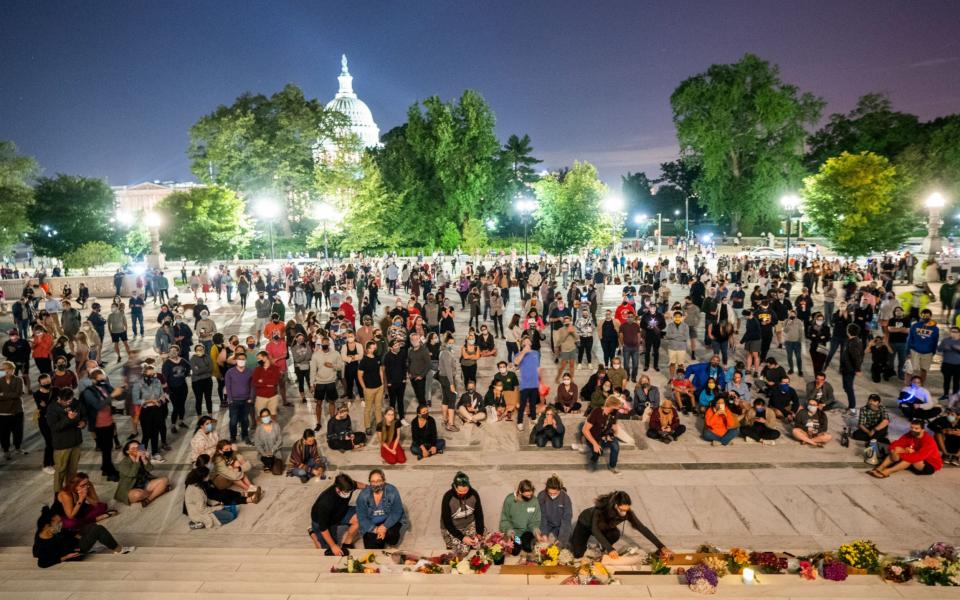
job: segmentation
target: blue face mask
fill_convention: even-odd
[[[785,391],[784,392],[788,391],[789,388],[789,384],[780,384],[779,386],[781,391]]]

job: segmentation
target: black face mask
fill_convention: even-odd
[[[258,359],[257,364],[262,367],[265,365],[265,361],[261,360],[259,360]]]
[[[228,459],[233,457],[233,453],[234,455],[233,451],[226,451],[222,453],[224,457]]]

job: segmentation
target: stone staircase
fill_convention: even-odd
[[[560,578],[528,575],[426,575],[414,573],[367,575],[330,574],[330,569],[339,559],[319,555],[316,551],[273,548],[141,548],[129,555],[94,554],[81,562],[67,563],[48,569],[38,569],[28,547],[0,547],[0,600],[202,600],[234,598],[241,600],[306,600],[338,598],[353,600],[388,600],[403,598],[462,600],[498,598],[538,600],[546,596],[568,598],[700,598],[681,584],[676,576],[619,574],[620,585],[584,587],[560,585]],[[821,581],[807,582],[794,575],[760,576],[758,584],[744,587],[733,575],[722,579],[716,596],[728,598],[764,598],[768,599],[835,598],[917,599],[960,598],[960,589],[924,587],[918,584],[888,585],[875,576],[853,576],[843,583]]]

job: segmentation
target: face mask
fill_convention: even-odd
[[[555,492],[549,490],[547,494],[550,499],[556,499],[559,497],[560,493],[559,491]]]
[[[55,535],[60,533],[62,529],[62,522],[58,522],[58,523],[52,525],[51,528],[52,533]]]
[[[814,414],[818,411],[818,407],[817,405],[811,404],[812,405],[808,405],[807,409],[810,414]]]
[[[379,493],[383,491],[385,484],[381,483],[379,484],[371,484],[370,486],[371,490],[375,493]]]
[[[329,350],[330,346],[329,344],[322,344],[321,347],[321,349],[325,352]]]
[[[337,489],[337,493],[340,497],[344,499],[348,499],[352,496],[352,492],[342,492],[338,490]]]
[[[227,459],[232,458],[233,454],[234,454],[232,450],[230,451],[226,451],[221,454]]]
[[[56,366],[58,370],[66,370],[66,363],[57,363],[57,365]]]
[[[260,367],[263,367],[265,365],[265,361],[263,360],[258,360],[257,363]]]
[[[817,325],[819,326],[823,325],[824,321],[823,319],[817,319],[816,322]]]
[[[674,318],[673,321],[675,324],[679,325],[682,321],[682,319],[678,318]]]
[[[261,422],[264,424],[269,424],[271,421],[271,417],[269,416],[265,416],[261,417]]]
[[[206,423],[204,427],[205,432],[209,433],[214,431],[214,424],[212,423]]]
[[[715,384],[711,383],[706,386],[711,390],[715,388]]]
[[[922,431],[920,432],[916,432],[912,431],[911,430],[910,435],[915,438],[920,438],[922,435]]]
[[[957,416],[955,415],[949,415],[948,414],[947,419],[950,423],[955,423],[957,420]]]
[[[626,517],[628,513],[628,511],[622,510],[621,511],[618,507],[617,512],[620,517]]]
[[[780,390],[786,392],[788,389],[789,388],[789,384],[779,384],[779,386]]]
[[[256,347],[256,344],[253,342],[249,343],[247,345],[248,348],[253,349]]]

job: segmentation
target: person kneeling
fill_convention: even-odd
[[[621,525],[628,521],[634,529],[655,545],[661,560],[668,560],[673,553],[658,539],[656,535],[641,522],[632,510],[632,500],[626,491],[615,491],[596,498],[593,506],[585,509],[578,515],[570,541],[570,549],[575,558],[581,558],[585,554],[589,537],[594,537],[601,547],[603,553],[613,560],[617,560],[619,555],[614,546],[621,536]]]
[[[758,442],[765,445],[775,445],[775,440],[781,436],[781,432],[776,430],[777,417],[775,412],[767,408],[764,400],[759,398],[754,401],[752,407],[746,408],[741,428],[741,432],[748,444]]]
[[[313,429],[304,429],[301,439],[293,444],[289,460],[289,468],[286,475],[298,477],[302,483],[307,483],[313,476],[322,479],[326,479],[325,471],[327,466],[327,460],[321,453]]]
[[[814,399],[809,399],[807,405],[807,411],[799,410],[794,419],[793,435],[799,442],[813,447],[822,448],[833,437],[827,431],[828,422],[825,412],[821,411],[818,402]]]
[[[541,533],[541,512],[539,500],[534,497],[535,488],[530,480],[521,480],[515,492],[507,495],[503,502],[500,521],[500,531],[514,540],[513,552],[518,555],[521,549],[526,552],[532,552],[535,542],[547,542],[547,537]]]
[[[895,473],[908,469],[916,475],[931,475],[942,468],[943,463],[942,458],[933,437],[924,431],[924,421],[920,419],[913,419],[910,425],[910,431],[890,444],[890,454],[874,469],[868,472],[872,476],[878,478],[886,478]]]
[[[553,405],[548,405],[538,419],[531,431],[530,439],[540,448],[546,447],[547,443],[551,444],[553,448],[563,448],[563,443],[565,428],[559,414]]]
[[[673,402],[670,398],[665,398],[660,401],[659,407],[652,407],[647,432],[647,438],[655,439],[667,444],[677,440],[686,431],[686,427],[680,423],[677,411],[673,406]]]
[[[356,504],[356,514],[365,549],[382,549],[395,546],[399,543],[401,530],[404,524],[405,513],[400,495],[396,487],[385,482],[385,475],[382,469],[373,469],[368,476],[368,485],[358,493]]]

